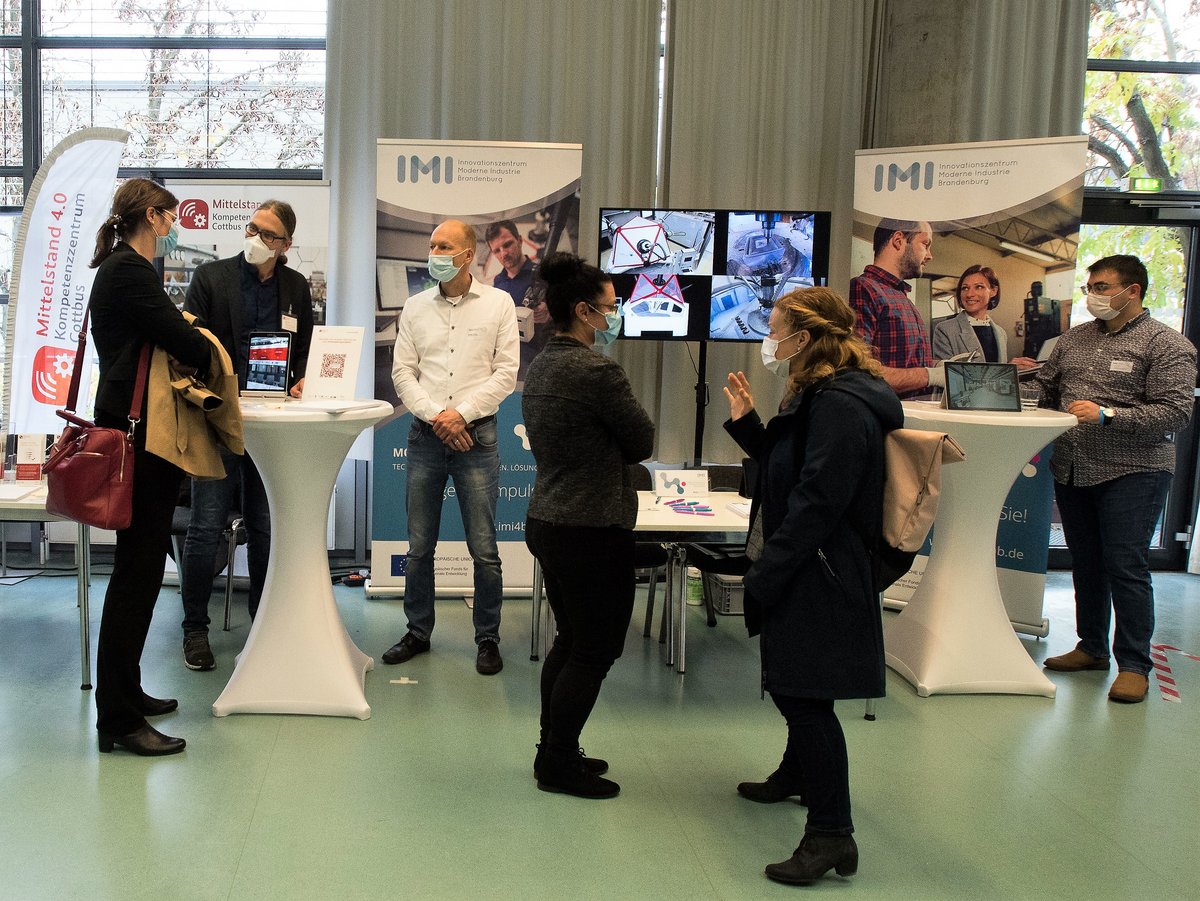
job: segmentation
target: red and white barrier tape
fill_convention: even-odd
[[[1163,700],[1177,702],[1181,702],[1180,692],[1168,661],[1167,651],[1173,651],[1182,656],[1193,661],[1200,662],[1200,657],[1189,654],[1174,646],[1156,644],[1151,646],[1151,657],[1154,668],[1155,677],[1158,683],[1160,694]]]

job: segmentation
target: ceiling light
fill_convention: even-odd
[[[1013,243],[1002,239],[999,243],[1000,247],[1011,252],[1020,254],[1035,260],[1048,263],[1059,262],[1058,258],[1049,254],[1034,249],[1023,245]]]

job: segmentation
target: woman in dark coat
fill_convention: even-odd
[[[804,838],[790,860],[766,867],[767,876],[778,881],[809,885],[832,868],[842,876],[856,872],[858,852],[853,836],[845,739],[834,710],[834,700],[883,696],[885,663],[879,601],[873,587],[871,553],[881,529],[885,433],[903,424],[902,407],[864,343],[853,333],[854,313],[840,296],[824,287],[795,290],[775,303],[762,353],[766,367],[789,379],[782,410],[764,426],[757,415],[746,375],[730,373],[726,392],[732,413],[725,429],[759,465],[747,552],[753,562],[743,581],[746,624],[751,636],[761,633],[762,683],[788,723],[788,739],[781,764],[765,781],[740,783],[738,792],[753,801],[772,803],[799,794],[809,809]]]
[[[607,673],[622,651],[634,604],[634,536],[638,500],[627,468],[652,454],[654,425],[635,397],[621,365],[591,349],[616,337],[621,320],[611,278],[572,254],[555,253],[542,262],[537,277],[546,284],[546,303],[557,331],[529,367],[522,395],[523,418],[538,472],[528,512],[525,540],[542,567],[547,598],[558,624],[555,639],[543,665],[541,681],[541,736],[534,765],[538,789],[596,799],[616,796],[619,784],[603,777],[607,762],[583,756],[578,741]]]
[[[106,427],[127,429],[142,346],[161,346],[179,363],[193,368],[204,379],[210,357],[207,340],[183,318],[166,294],[152,259],[171,253],[178,238],[175,223],[178,201],[170,192],[150,180],[132,178],[116,191],[110,216],[100,228],[91,266],[97,270],[90,297],[91,328],[100,370],[95,407],[96,423]],[[145,719],[177,709],[176,700],[146,696],[141,686],[140,659],[162,582],[172,517],[183,471],[145,450],[145,396],[136,428],[131,526],[117,532],[113,569],[103,607],[98,644],[96,694],[99,751],[108,752],[118,745],[138,755],[155,756],[182,752],[185,740],[158,733]]]

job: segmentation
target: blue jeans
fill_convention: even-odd
[[[1149,546],[1171,479],[1171,472],[1133,473],[1089,487],[1055,483],[1055,492],[1067,544],[1071,554],[1077,618],[1078,649],[1094,657],[1108,659],[1110,625],[1115,611],[1116,626],[1111,649],[1119,670],[1148,676],[1152,668],[1149,652],[1155,622],[1153,592],[1149,566]]]
[[[435,614],[434,605],[435,591],[434,558],[448,478],[452,479],[463,521],[468,549],[473,561],[474,589],[473,615],[476,644],[486,639],[498,642],[503,581],[495,530],[495,521],[499,482],[499,455],[495,419],[472,427],[473,447],[464,453],[455,452],[442,443],[428,424],[415,418],[409,434],[407,454],[407,514],[409,534],[404,605],[409,630],[420,639],[428,640],[434,628]]]
[[[220,450],[227,477],[219,480],[192,480],[192,512],[183,552],[182,600],[184,613],[183,634],[207,633],[209,624],[208,607],[213,587],[216,552],[231,513],[240,511],[246,528],[250,589],[248,607],[251,618],[255,616],[261,597],[269,560],[270,540],[270,517],[267,497],[260,474],[249,455],[236,455],[221,446]],[[229,560],[229,577],[232,577],[233,560]]]

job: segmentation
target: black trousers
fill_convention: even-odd
[[[579,745],[579,737],[598,696],[603,681],[614,662],[620,657],[633,609],[635,581],[634,570],[634,540],[632,531],[614,527],[599,528],[558,525],[532,518],[526,522],[527,544],[541,565],[546,596],[557,622],[557,634],[543,665],[541,681],[541,726],[543,749],[555,755],[576,755]]]
[[[96,687],[97,729],[103,733],[120,736],[140,729],[146,722],[141,710],[142,697],[140,660],[163,579],[164,567],[169,547],[171,523],[183,473],[178,467],[140,448],[135,451],[132,519],[129,528],[117,531],[113,570],[104,602],[98,642]]]
[[[833,700],[799,698],[771,692],[772,699],[785,718],[788,730],[786,749],[779,770],[788,782],[802,787],[808,809],[805,833],[835,836],[847,836],[853,833],[850,801],[847,750],[843,731],[835,713]]]

